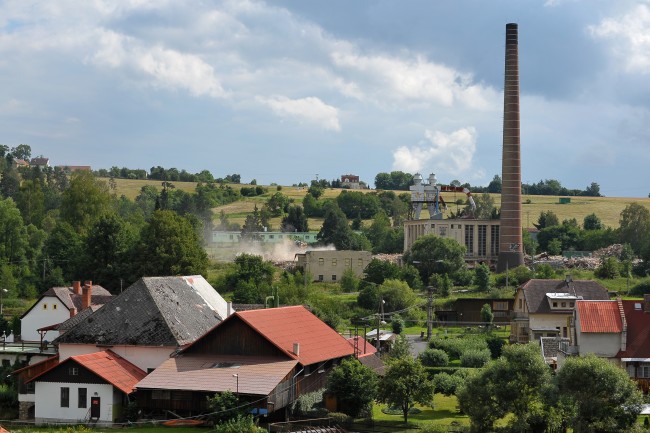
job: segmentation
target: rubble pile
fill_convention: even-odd
[[[593,270],[600,266],[603,260],[609,257],[614,257],[619,259],[623,248],[623,244],[614,244],[607,247],[596,250],[590,256],[576,257],[552,256],[545,252],[531,257],[529,256],[526,257],[526,264],[529,266],[543,263],[548,264],[554,268],[558,269],[565,268],[571,268]]]
[[[377,254],[372,256],[373,259],[377,259],[382,261],[386,261],[395,264],[400,265],[402,262],[402,254]]]

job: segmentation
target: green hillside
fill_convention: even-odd
[[[532,227],[542,211],[553,211],[560,220],[575,218],[581,225],[585,216],[594,213],[600,218],[605,225],[614,228],[618,227],[621,211],[629,204],[633,202],[639,203],[650,209],[650,198],[594,197],[570,197],[570,204],[560,204],[559,196],[547,196],[525,195],[522,198],[522,222],[524,227]],[[237,202],[215,208],[215,217],[223,210],[231,222],[243,224],[247,214],[251,213],[255,206],[261,207],[271,195],[277,191],[275,186],[268,186],[268,193],[255,197],[247,197]],[[160,189],[162,182],[153,180],[138,180],[116,179],[116,193],[134,199],[138,194],[142,186],[150,185]],[[307,192],[307,188],[287,186],[283,186],[280,192],[300,203]],[[465,199],[465,194],[444,193],[445,202],[450,203],[450,210],[455,208],[454,202],[458,199]],[[194,191],[196,183],[190,182],[173,182],[176,189],[190,192]],[[324,192],[323,198],[335,198],[343,189],[328,188]],[[317,230],[322,222],[318,219],[309,219],[310,230]],[[501,198],[499,194],[492,194],[495,204],[499,207]],[[276,218],[270,221],[273,227],[279,227],[280,218]],[[246,185],[230,184],[236,189]],[[421,215],[426,218],[428,215],[425,210]],[[399,194],[405,191],[394,191]],[[373,190],[364,190],[365,193]]]

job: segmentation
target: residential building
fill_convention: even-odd
[[[356,189],[360,189],[360,180],[359,176],[355,175],[347,174],[341,176],[341,188]]]
[[[219,392],[230,391],[237,394],[241,399],[250,403],[254,413],[267,414],[283,409],[292,403],[299,395],[320,389],[325,386],[328,372],[344,358],[354,356],[354,347],[343,337],[302,306],[284,307],[236,312],[193,343],[170,358],[136,385],[138,406],[146,413],[170,411],[180,415],[199,414],[207,409],[206,398]]]
[[[572,340],[560,346],[560,355],[557,362],[561,365],[567,356],[582,356],[590,354],[605,358],[618,365],[626,371],[631,379],[635,380],[641,389],[646,393],[650,392],[650,295],[645,295],[643,300],[622,300],[594,302],[580,301],[574,315],[573,326],[574,330]]]
[[[51,341],[58,337],[57,325],[91,306],[97,308],[110,300],[112,296],[109,291],[98,285],[93,286],[92,281],[85,281],[83,288],[80,281],[74,281],[71,287],[53,287],[46,291],[21,317],[21,337],[23,341],[41,342],[46,340]]]
[[[29,164],[32,168],[33,167],[45,168],[50,166],[49,162],[49,158],[43,157],[44,156],[40,156],[31,159]]]
[[[607,289],[594,281],[586,280],[572,280],[569,276],[565,280],[554,280],[532,279],[518,288],[515,296],[511,324],[510,340],[513,342],[524,343],[531,341],[539,341],[541,337],[569,337],[570,322],[577,300],[609,300]]]
[[[83,312],[58,326],[60,336],[52,342],[58,347],[60,363],[72,357],[110,350],[145,372],[152,371],[167,359],[176,350],[193,342],[232,313],[231,307],[200,274],[199,276],[145,277],[137,281],[103,307],[93,312]],[[25,386],[19,393],[19,402],[21,406],[21,415],[38,412],[29,406],[40,400],[35,394],[37,389]],[[27,383],[42,366],[36,365],[22,369],[17,380]]]
[[[98,352],[73,356],[48,368],[29,381],[35,383],[35,410],[34,417],[37,424],[92,422],[96,425],[111,425],[123,415],[123,409],[129,404],[128,395],[134,391],[134,386],[147,375],[144,371],[110,350],[103,350]]]
[[[300,254],[296,254],[297,263],[297,267],[302,268],[305,275],[310,275],[313,281],[326,282],[335,282],[340,281],[344,273],[348,270],[352,270],[357,278],[363,278],[365,269],[372,258],[371,253],[367,251],[338,250],[311,250]]]

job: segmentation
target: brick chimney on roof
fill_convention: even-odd
[[[92,287],[92,281],[89,280],[84,282],[84,285],[82,291],[82,310],[85,310],[87,308],[91,305]]]
[[[81,295],[81,281],[73,281],[73,293],[77,295]]]
[[[70,318],[71,318],[75,316],[77,312],[77,311],[75,307],[71,307],[69,308]]]

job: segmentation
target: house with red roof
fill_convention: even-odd
[[[30,380],[36,385],[35,424],[92,422],[98,425],[112,425],[122,414],[123,409],[128,405],[129,395],[133,393],[135,385],[146,376],[145,372],[111,350],[106,350],[87,354],[74,356],[52,366]]]
[[[241,399],[251,402],[251,408],[254,413],[265,414],[280,410],[290,405],[299,395],[320,389],[325,386],[328,372],[344,358],[353,356],[355,352],[354,346],[301,305],[288,307],[236,312],[154,370],[136,386],[138,407],[147,413],[169,410],[182,415],[195,415],[207,409],[206,398],[219,392],[230,391],[237,394]]]
[[[569,342],[560,345],[560,351],[557,364],[561,367],[563,357],[570,356],[592,354],[601,357],[606,358],[627,371],[630,378],[634,379],[645,392],[650,391],[650,295],[645,295],[644,300],[585,301],[578,301],[573,320],[573,331]]]

